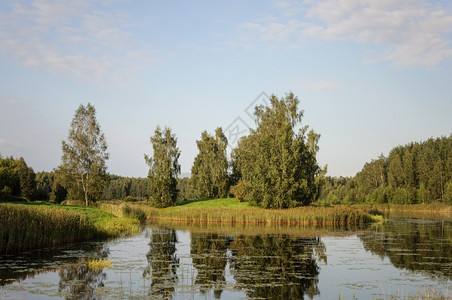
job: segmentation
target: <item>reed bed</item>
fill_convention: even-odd
[[[440,220],[452,217],[452,206],[441,203],[432,203],[430,204],[357,204],[352,206],[363,210],[366,212],[373,214],[381,214],[401,217],[414,218],[423,218],[436,220]]]
[[[345,225],[352,224],[356,225],[368,223],[372,221],[371,217],[363,211],[355,208],[339,207],[324,207],[320,208],[314,207],[304,207],[282,210],[275,210],[256,208],[251,207],[238,209],[234,208],[193,208],[185,209],[177,207],[159,210],[157,218],[160,220],[169,220],[181,222],[231,223],[252,224],[262,224],[305,225],[325,226],[326,225]]]
[[[145,213],[147,222],[160,222],[164,221],[188,223],[214,223],[237,224],[252,224],[265,225],[269,224],[294,225],[313,225],[317,226],[336,225],[360,225],[369,223],[376,220],[362,209],[347,206],[325,207],[303,207],[281,210],[265,209],[253,207],[231,207],[225,206],[211,207],[212,203],[218,200],[209,200],[204,207],[198,205],[194,206],[186,205],[182,205],[161,209],[154,208],[145,203],[131,203],[127,204],[130,209],[139,211]],[[121,203],[114,202],[102,204],[101,209],[111,212],[121,213]],[[219,203],[224,203],[224,199],[220,199]],[[228,201],[238,201],[233,198]]]
[[[124,233],[138,231],[138,221],[133,219],[121,219],[100,210],[92,208],[76,207],[60,207],[55,205],[0,204],[0,254],[11,254],[33,249],[49,247],[69,243],[93,239],[99,239],[118,236]]]

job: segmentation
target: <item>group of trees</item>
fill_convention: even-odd
[[[271,106],[256,106],[255,113],[257,128],[241,139],[232,156],[232,161],[228,162],[226,151],[228,141],[221,128],[217,128],[214,136],[204,131],[197,143],[199,153],[193,163],[191,180],[176,180],[181,171],[178,161],[180,152],[177,146],[177,139],[168,127],[163,132],[158,126],[151,140],[153,147],[153,157],[144,156],[150,167],[149,176],[151,184],[150,198],[154,206],[165,207],[174,204],[181,187],[185,197],[208,198],[227,197],[231,191],[240,200],[249,201],[252,205],[268,208],[287,208],[299,205],[308,205],[318,197],[326,169],[321,169],[316,160],[320,135],[301,126],[303,111],[299,110],[299,99],[291,93],[280,99],[273,95],[270,100]]]
[[[352,178],[327,178],[320,200],[329,203],[392,203],[403,204],[440,202],[452,204],[452,135],[448,137],[432,138],[420,143],[411,143],[407,145],[393,148],[387,157],[381,155],[376,159],[364,165],[363,169]]]
[[[106,140],[96,119],[95,108],[90,104],[78,108],[71,123],[67,141],[62,142],[63,153],[60,166],[53,172],[39,174],[39,190],[42,197],[60,202],[64,196],[74,199],[83,199],[86,205],[97,199],[126,198],[148,198],[154,206],[163,207],[174,205],[179,195],[185,198],[216,198],[229,196],[231,190],[238,199],[248,201],[253,205],[268,208],[285,208],[309,204],[318,197],[326,167],[323,171],[317,164],[316,157],[320,135],[301,126],[303,111],[299,110],[299,99],[291,93],[280,99],[273,95],[270,100],[271,106],[256,106],[255,113],[257,128],[241,139],[232,156],[232,161],[227,161],[227,139],[220,127],[215,130],[215,136],[204,131],[197,143],[199,152],[194,160],[191,179],[179,179],[180,169],[179,159],[180,151],[177,146],[177,138],[170,128],[157,127],[151,139],[153,150],[152,156],[145,155],[145,160],[149,167],[148,182],[138,179],[116,178],[108,175],[106,163],[109,157]],[[26,196],[26,189],[18,189],[14,184],[3,184],[1,188],[21,196]],[[22,178],[18,183],[25,184]],[[32,183],[34,190],[37,183]]]
[[[7,157],[3,158],[0,154],[0,199],[3,198],[7,199],[10,196],[22,197],[31,200],[36,199],[36,175],[33,169],[26,164],[25,160],[21,156],[18,160],[11,157]]]
[[[101,197],[102,200],[115,200],[113,199],[134,201],[141,200],[147,200],[149,197],[150,183],[147,178],[137,178],[123,177],[115,175],[110,175],[110,179],[108,184],[106,186]]]
[[[256,129],[240,139],[229,160],[226,149],[228,142],[221,127],[217,128],[213,136],[205,130],[197,142],[198,153],[193,162],[191,178],[180,178],[179,150],[175,134],[167,127],[162,130],[159,125],[150,139],[153,149],[152,157],[145,155],[145,160],[149,167],[148,179],[138,178],[125,178],[107,174],[106,162],[109,157],[106,140],[96,119],[95,108],[90,104],[78,108],[72,121],[67,141],[62,142],[63,155],[60,166],[52,172],[42,172],[35,174],[32,168],[28,167],[24,159],[4,158],[0,156],[0,197],[16,196],[28,199],[40,199],[60,202],[66,198],[83,199],[86,205],[98,199],[149,199],[153,206],[164,207],[174,205],[176,199],[213,198],[227,197],[232,194],[240,201],[249,201],[251,205],[267,208],[287,208],[299,205],[308,205],[317,199],[321,202],[330,204],[343,203],[427,203],[438,201],[452,204],[452,136],[433,139],[394,148],[387,157],[381,156],[364,165],[363,169],[352,178],[339,178],[325,177],[326,169],[319,166],[316,159],[320,135],[302,125],[303,111],[299,109],[299,100],[294,94],[290,93],[279,99],[273,94],[269,106],[255,106]]]

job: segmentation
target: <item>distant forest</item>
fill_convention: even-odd
[[[407,145],[393,148],[387,157],[382,155],[364,165],[363,169],[352,178],[344,177],[326,177],[319,200],[320,203],[328,204],[379,203],[407,204],[441,202],[452,205],[452,135],[448,137],[432,138],[420,143],[411,143]]]

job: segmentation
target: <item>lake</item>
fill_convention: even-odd
[[[215,299],[386,299],[403,299],[434,294],[452,298],[452,220],[434,220],[399,217],[390,217],[385,224],[374,224],[364,228],[314,228],[310,227],[198,225],[146,225],[141,234],[104,242],[90,242],[8,256],[0,257],[0,299],[44,299],[85,298],[108,299],[114,298]],[[111,261],[111,268],[88,269],[86,261],[91,258],[100,258]]]

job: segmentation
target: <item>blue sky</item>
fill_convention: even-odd
[[[368,161],[396,146],[452,133],[452,4],[448,1],[399,0],[239,1],[93,1],[87,0],[65,1],[0,1],[0,153],[4,156],[22,156],[35,171],[51,170],[61,163],[61,140],[66,140],[71,120],[78,106],[90,102],[96,107],[98,120],[106,136],[110,154],[109,172],[125,176],[145,177],[148,169],[143,157],[152,150],[149,139],[157,125],[170,126],[177,136],[181,155],[182,172],[189,172],[197,150],[195,142],[204,130],[213,133],[217,126],[240,132],[254,124],[247,110],[250,104],[263,102],[262,92],[280,96],[290,91],[299,97],[304,114],[303,123],[321,134],[318,158],[321,165],[327,164],[331,176],[352,176]]]

